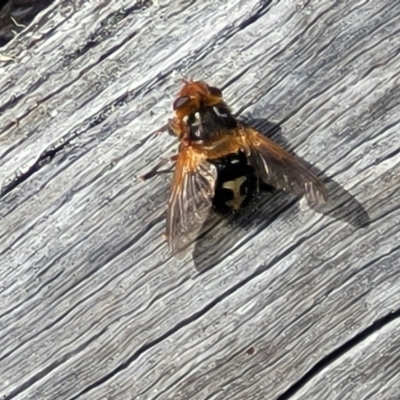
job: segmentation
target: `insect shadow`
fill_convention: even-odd
[[[245,245],[244,241],[249,239],[248,234],[251,230],[251,238],[266,228],[286,210],[297,208],[299,199],[290,194],[278,191],[266,185],[251,205],[237,215],[224,217],[211,212],[194,246],[193,253],[193,259],[198,272],[203,273],[232,255],[238,247]],[[370,217],[361,203],[338,183],[318,169],[297,157],[294,152],[290,150],[290,146],[282,135],[280,126],[272,123],[265,119],[255,119],[241,117],[239,120],[257,129],[260,133],[273,140],[298,158],[311,170],[316,173],[326,186],[330,197],[327,204],[310,207],[316,212],[350,225],[355,229],[366,227],[370,224]],[[292,214],[292,218],[298,210]]]

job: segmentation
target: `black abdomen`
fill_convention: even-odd
[[[216,211],[223,214],[234,213],[248,205],[255,196],[259,190],[259,180],[253,167],[248,164],[246,156],[242,151],[237,154],[231,154],[216,160],[208,160],[216,166],[218,174],[213,202],[213,206]]]

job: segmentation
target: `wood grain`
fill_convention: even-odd
[[[372,334],[367,339],[362,341],[353,351],[346,354],[331,364],[328,370],[312,379],[293,399],[313,398],[328,399],[332,398],[332,392],[337,398],[348,399],[358,398],[363,399],[369,398],[398,399],[400,391],[400,384],[398,378],[398,373],[400,365],[399,354],[400,337],[399,332],[400,327],[399,319],[382,327],[379,331]],[[326,384],[326,376],[330,377],[330,385]]]
[[[277,1],[233,0],[229,2],[197,1],[76,1],[57,1],[36,17],[32,24],[0,51],[17,59],[14,63],[0,63],[0,238],[0,395],[2,399],[320,399],[390,399],[397,394],[392,383],[399,381],[397,349],[400,302],[399,244],[400,232],[399,57],[398,21],[400,5],[390,1]],[[324,209],[310,210],[307,205],[281,193],[266,196],[235,224],[212,220],[209,234],[196,245],[192,256],[181,262],[172,258],[162,237],[170,176],[164,174],[145,184],[136,178],[164,156],[174,153],[177,144],[171,136],[155,134],[164,128],[181,77],[193,76],[224,88],[224,96],[235,112],[309,164],[326,182],[332,201]]]

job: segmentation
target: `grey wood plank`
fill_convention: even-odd
[[[156,398],[276,398],[302,377],[317,362],[390,311],[399,309],[398,247],[399,207],[398,73],[399,69],[397,22],[400,7],[390,2],[279,2],[233,1],[226,4],[207,2],[156,2],[70,3],[63,8],[57,3],[38,18],[39,22],[14,40],[5,50],[19,60],[4,66],[0,81],[3,105],[1,116],[0,179],[4,183],[1,201],[1,334],[0,393],[6,398],[24,399],[117,398],[151,399]],[[162,176],[144,185],[135,178],[163,155],[177,148],[172,138],[153,134],[164,126],[181,76],[192,75],[222,86],[233,109],[264,127],[267,119],[282,127],[274,137],[324,172],[332,195],[332,204],[319,214],[281,194],[261,200],[258,211],[242,219],[244,228],[221,223],[195,251],[194,257],[181,262],[170,257],[162,237],[170,176]],[[245,351],[252,346],[256,350],[252,356]],[[15,174],[21,178],[14,188]]]
[[[293,399],[315,398],[324,399],[340,398],[345,399],[379,399],[394,400],[399,398],[400,388],[399,372],[400,366],[399,352],[400,348],[400,321],[396,320],[381,329],[359,345],[350,354],[346,354],[331,365],[329,370],[317,376],[306,385]]]
[[[346,272],[348,255],[342,254],[342,260],[327,261],[316,268],[317,261],[309,255],[299,259],[284,260],[274,265],[281,273],[268,269],[226,297],[206,314],[206,318],[196,319],[190,328],[184,331],[180,330],[132,362],[127,372],[116,374],[107,385],[100,385],[83,397],[88,399],[103,398],[106,394],[123,399],[136,397],[140,399],[169,398],[200,399],[249,398],[276,398],[322,358],[389,311],[399,306],[398,275],[393,269],[400,255],[397,251],[376,261],[373,265],[359,269],[358,273]],[[165,307],[172,307],[174,299],[170,298],[170,302],[164,301]],[[300,250],[306,254],[309,243],[305,243]],[[386,279],[385,274],[391,275],[391,285]],[[251,348],[255,348],[252,356],[246,352]],[[341,393],[330,398],[340,399]],[[206,289],[212,288],[211,282]],[[360,263],[368,264],[364,259]]]

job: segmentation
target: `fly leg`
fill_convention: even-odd
[[[157,175],[163,173],[167,173],[172,172],[173,167],[172,166],[169,168],[164,170],[160,170],[160,168],[167,164],[171,162],[175,162],[177,159],[178,155],[174,155],[169,158],[164,158],[159,161],[152,169],[140,177],[141,181],[145,181],[152,178]]]

